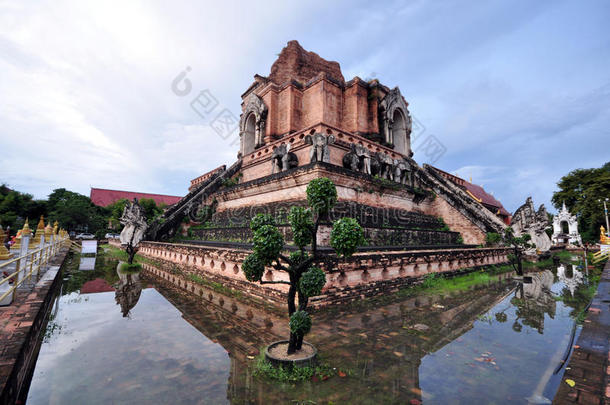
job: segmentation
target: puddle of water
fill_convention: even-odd
[[[94,271],[71,271],[65,281],[40,352],[28,398],[31,404],[90,403],[283,403],[311,401],[318,403],[469,403],[527,403],[527,399],[553,398],[563,373],[561,363],[572,341],[579,332],[573,319],[586,305],[588,300],[586,278],[576,267],[566,266],[532,275],[532,283],[522,284],[512,281],[495,281],[466,292],[453,292],[443,296],[416,296],[381,305],[371,304],[343,311],[336,309],[315,314],[313,331],[306,339],[317,346],[325,362],[350,372],[347,377],[333,377],[328,380],[295,384],[269,382],[253,376],[249,355],[265,344],[286,336],[287,321],[284,317],[206,289],[199,300],[187,299],[178,290],[161,285],[149,278],[116,274],[116,262],[98,257]]]

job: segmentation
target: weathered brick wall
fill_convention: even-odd
[[[437,197],[429,206],[429,211],[425,212],[428,214],[442,217],[445,222],[451,230],[461,233],[464,243],[474,245],[485,244],[486,233],[441,197]]]

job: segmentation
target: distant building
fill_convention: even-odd
[[[501,219],[505,224],[510,225],[511,215],[503,206],[501,202],[497,200],[494,196],[486,192],[483,187],[472,183],[457,176],[444,171],[435,167],[434,169],[438,172],[445,178],[464,190],[470,197],[481,204],[490,211]]]
[[[157,205],[163,204],[168,205],[172,205],[178,202],[183,197],[166,195],[145,193],[125,191],[94,188],[91,188],[90,197],[91,200],[95,205],[105,207],[121,199],[133,200],[135,197],[139,200],[145,198],[154,200]]]

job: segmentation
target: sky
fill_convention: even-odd
[[[389,87],[399,86],[419,127],[414,143],[415,161],[434,165],[483,186],[513,212],[530,196],[553,212],[550,199],[560,177],[577,168],[599,167],[610,159],[610,1],[437,1],[380,2],[360,1],[256,2],[152,1],[0,1],[0,182],[43,199],[55,188],[63,187],[87,195],[95,187],[185,196],[190,180],[220,165],[234,163],[239,148],[237,132],[219,136],[210,125],[211,115],[196,114],[190,102],[204,90],[219,102],[213,114],[226,108],[239,117],[241,95],[253,81],[254,74],[268,75],[270,67],[288,41],[295,39],[306,49],[340,63],[345,78],[376,78]],[[446,153],[429,159],[417,145],[434,136]],[[172,83],[181,73],[192,84],[186,96],[172,91]]]

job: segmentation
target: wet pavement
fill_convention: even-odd
[[[434,295],[424,294],[367,302],[361,305],[325,310],[314,314],[313,330],[306,339],[317,346],[324,362],[346,372],[326,380],[316,377],[304,383],[276,383],[253,376],[254,355],[267,343],[287,336],[287,317],[210,289],[200,292],[200,298],[190,295],[145,271],[140,275],[118,274],[116,261],[100,256],[91,271],[77,270],[79,260],[65,275],[63,292],[56,302],[34,374],[28,398],[29,404],[98,403],[187,403],[218,404],[318,403],[409,404],[432,403],[526,403],[552,399],[562,381],[566,358],[581,329],[575,321],[589,302],[587,278],[582,269],[569,265],[532,274],[532,282],[524,284],[504,276],[462,292],[457,291]]]
[[[574,352],[567,366],[563,381],[553,403],[558,404],[572,403],[587,404],[593,404],[610,403],[610,316],[610,261],[608,261],[603,272],[595,295],[587,312],[582,332],[576,342]]]

